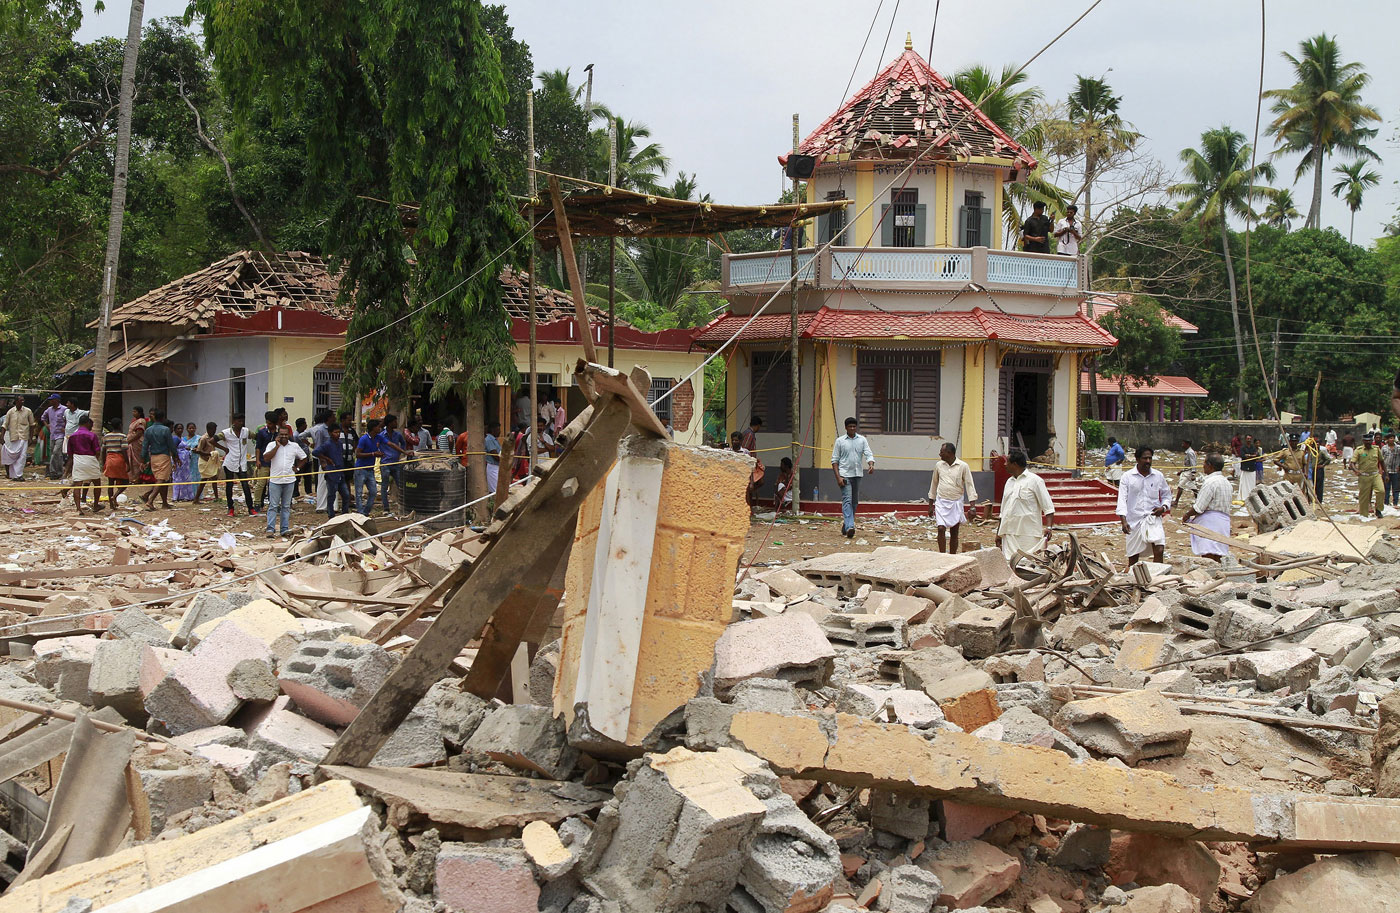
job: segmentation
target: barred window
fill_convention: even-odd
[[[939,433],[939,400],[941,353],[937,351],[913,351],[891,352],[876,350],[863,350],[858,353],[857,390],[857,415],[862,428],[873,433],[935,435]]]

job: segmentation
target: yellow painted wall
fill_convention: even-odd
[[[836,353],[834,345],[830,343],[814,343],[816,354],[813,386],[815,399],[812,444],[813,450],[804,455],[803,465],[826,466],[825,456],[833,445],[836,432],[835,423],[834,393],[832,380],[835,370],[834,360]]]
[[[932,244],[937,247],[949,247],[954,231],[952,227],[953,211],[953,166],[940,164],[936,170],[936,193],[931,210],[934,220]]]
[[[266,409],[286,408],[291,416],[311,419],[314,408],[314,368],[329,351],[344,344],[343,338],[269,337],[269,367]],[[262,412],[249,403],[249,412]]]
[[[1004,249],[1004,236],[1005,238],[1003,211],[1004,178],[1006,174],[999,168],[996,172],[995,192],[992,205],[993,223],[993,229],[990,247],[994,249]]]
[[[974,463],[974,458],[980,458],[983,444],[984,422],[985,362],[989,348],[984,344],[965,349],[964,366],[963,422],[959,434],[958,449],[963,458],[969,462],[975,471],[985,468],[980,461]]]
[[[847,246],[863,246],[871,243],[874,227],[874,208],[873,204],[874,186],[873,162],[858,162],[855,185],[855,211],[858,215],[855,221],[854,234],[847,239]]]

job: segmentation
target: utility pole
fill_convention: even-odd
[[[535,244],[532,230],[529,248],[528,302],[529,328],[529,384],[530,414],[528,420],[530,472],[535,469],[539,444],[538,423],[539,410],[537,380],[537,314],[535,288]],[[532,208],[536,192],[533,101],[533,85],[527,95],[527,185]]]
[[[793,501],[794,514],[800,513],[800,469],[801,465],[800,416],[800,383],[798,285],[798,228],[795,221],[791,228],[790,259],[790,331],[791,441],[790,448],[794,468]],[[800,141],[799,132],[799,115],[795,112],[792,116],[792,153],[797,153]],[[800,182],[795,176],[792,180],[792,190],[795,203],[799,202]]]
[[[616,241],[615,237],[609,237],[608,332],[608,367],[614,367],[615,357],[615,257]],[[615,118],[609,116],[609,156],[608,187],[616,187],[617,175],[617,139]]]
[[[1278,376],[1279,362],[1280,328],[1281,319],[1276,317],[1275,329],[1273,341],[1273,356],[1272,379],[1270,390],[1271,407],[1275,421],[1279,419],[1278,401]]]
[[[117,142],[114,154],[114,177],[110,204],[108,236],[104,259],[102,287],[94,361],[92,394],[89,407],[93,425],[101,433],[110,349],[111,324],[116,294],[116,278],[119,262],[127,187],[135,74],[142,33],[144,0],[132,0],[119,91]]]
[[[591,131],[592,113],[592,106],[591,102],[593,83],[593,72],[594,64],[590,63],[585,68],[586,77],[585,100],[585,110],[587,122]],[[585,241],[580,238],[579,262],[581,283],[586,297],[587,291],[588,267],[588,248]],[[580,176],[589,177],[586,173]]]

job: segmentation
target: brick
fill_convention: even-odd
[[[1288,688],[1295,693],[1304,691],[1317,678],[1320,668],[1320,660],[1316,653],[1305,647],[1301,646],[1283,650],[1248,652],[1233,657],[1232,666],[1236,675],[1254,679],[1260,691],[1271,691]]]
[[[1008,609],[997,607],[976,607],[956,617],[949,626],[947,632],[948,644],[960,648],[965,657],[971,659],[988,658],[1010,647],[1012,633],[1011,626],[1016,614]],[[1000,549],[993,549],[1000,555]]]
[[[489,713],[466,743],[467,750],[487,754],[495,760],[517,769],[532,771],[553,779],[563,780],[568,778],[579,757],[578,751],[570,746],[562,720],[553,717],[550,709],[528,705],[508,705]]]
[[[336,740],[335,732],[307,718],[289,710],[290,699],[285,696],[259,710],[248,725],[248,748],[268,755],[278,760],[320,762]]]
[[[278,674],[278,681],[282,689],[306,715],[323,724],[338,727],[348,725],[389,676],[396,664],[392,656],[382,647],[369,643],[309,642],[301,645],[282,665]]]
[[[903,647],[907,639],[908,624],[901,616],[860,613],[846,613],[834,612],[826,615],[819,627],[829,639],[851,644],[860,649],[866,649],[873,646],[886,646],[898,649]]]
[[[955,724],[966,732],[971,732],[997,720],[1001,714],[996,691],[992,689],[981,689],[961,694],[953,698],[946,699],[939,704],[948,722]]]
[[[100,641],[94,653],[88,685],[91,705],[98,708],[112,706],[130,722],[144,722],[146,716],[140,684],[142,656],[148,644],[134,639]]]
[[[919,865],[936,876],[942,884],[942,890],[937,903],[957,909],[980,906],[1010,888],[1018,880],[1021,870],[1021,861],[992,845],[978,840],[971,840],[949,844],[919,859]]]
[[[150,693],[145,702],[146,710],[174,736],[202,728],[221,724],[229,720],[242,704],[227,683],[228,674],[241,660],[252,659],[268,662],[271,658],[266,644],[235,625],[227,625],[215,630],[199,644],[192,653],[180,660]]]
[[[739,681],[749,678],[781,678],[803,684],[818,685],[825,683],[833,670],[835,651],[818,625],[811,617],[803,614],[786,614],[782,616],[740,622],[727,627],[714,647],[714,677],[716,694],[722,697]]]
[[[34,663],[34,677],[37,683],[54,693],[59,699],[90,705],[91,699],[89,688],[91,669],[99,641],[95,636],[73,636],[45,639],[36,643],[33,649]]]
[[[1160,885],[1175,884],[1185,888],[1192,896],[1205,898],[1214,896],[1221,877],[1221,867],[1216,858],[1200,842],[1148,834],[1120,834],[1113,837],[1110,849],[1110,858],[1104,874],[1115,884]]]
[[[515,913],[536,910],[539,904],[539,889],[528,859],[523,851],[511,848],[482,846],[447,842],[439,852],[435,867],[436,897],[452,913]]]
[[[1066,703],[1057,716],[1054,725],[1091,751],[1119,758],[1131,766],[1148,759],[1184,755],[1191,736],[1191,728],[1175,705],[1158,692],[1149,689]]]

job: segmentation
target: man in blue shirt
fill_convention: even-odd
[[[332,424],[325,426],[326,438],[314,448],[313,455],[319,462],[322,472],[320,490],[324,492],[327,516],[332,519],[336,513],[336,505],[338,500],[343,514],[349,510],[349,487],[344,479],[345,455],[340,440],[340,427]]]
[[[356,508],[359,513],[368,516],[373,509],[376,492],[375,463],[379,456],[380,420],[372,419],[368,421],[366,433],[360,436],[356,447],[353,479]],[[368,488],[368,499],[362,498],[363,490]]]
[[[833,447],[831,465],[841,492],[843,521],[842,534],[852,539],[855,531],[855,516],[859,501],[859,488],[863,475],[874,472],[874,455],[866,439],[857,432],[858,423],[854,417],[848,417],[845,421],[846,436],[837,438]]]
[[[1107,480],[1116,485],[1122,477],[1126,460],[1126,455],[1124,449],[1113,436],[1108,438],[1109,448],[1104,461]]]
[[[493,422],[488,425],[484,443],[487,484],[488,493],[494,494],[497,489],[499,474],[501,447],[498,437],[501,427],[499,422]]]
[[[391,514],[389,490],[391,480],[396,483],[401,498],[403,487],[403,467],[402,462],[409,454],[404,436],[397,428],[397,416],[390,414],[385,417],[384,426],[378,437],[378,447],[380,454],[380,490],[385,514]]]

